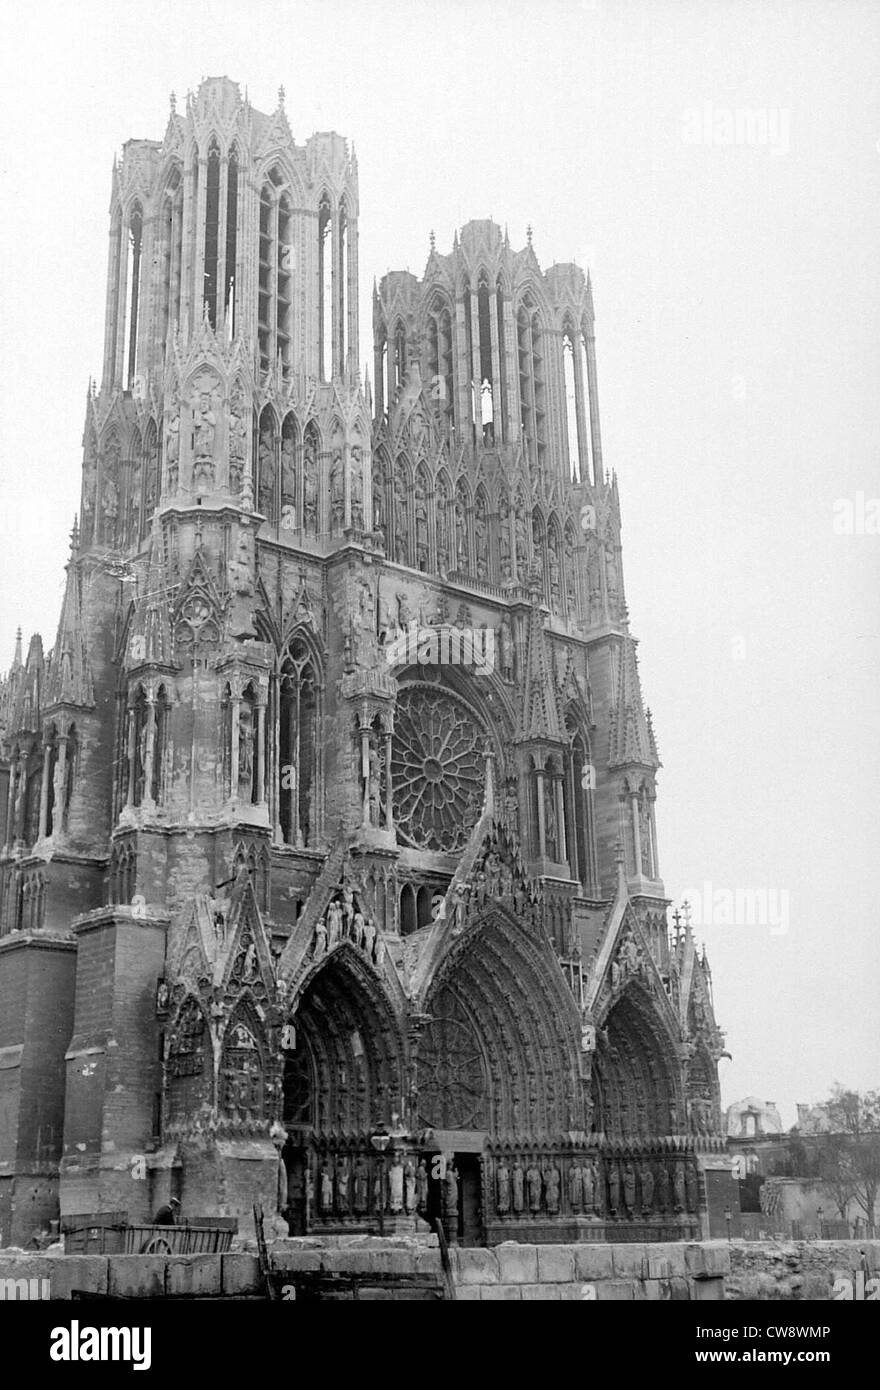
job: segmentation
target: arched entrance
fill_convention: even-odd
[[[387,1126],[405,1110],[404,1042],[390,1003],[374,971],[353,946],[344,943],[308,974],[293,1004],[283,1075],[283,1122],[289,1136],[284,1155],[288,1179],[287,1208],[291,1233],[369,1225],[376,1215],[380,1182],[379,1163],[369,1138],[379,1125]]]
[[[599,1043],[593,1067],[593,1128],[612,1139],[648,1141],[680,1133],[683,1112],[680,1074],[673,1041],[658,1015],[650,995],[639,984],[632,984],[611,1008],[599,1033]]]

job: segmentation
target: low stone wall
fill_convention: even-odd
[[[526,1245],[510,1242],[491,1248],[453,1248],[449,1255],[459,1301],[722,1300],[729,1256],[726,1242],[628,1244]],[[245,1298],[265,1295],[256,1256],[248,1252],[198,1256],[109,1255],[89,1256],[0,1252],[0,1298],[48,1296],[53,1299],[70,1299],[73,1288],[99,1294],[139,1297]],[[442,1287],[443,1275],[436,1237],[358,1237],[281,1239],[271,1243],[273,1269],[292,1283],[318,1274],[358,1276],[357,1298],[414,1299],[423,1295],[405,1280],[413,1276]],[[354,1291],[340,1289],[329,1297],[354,1298]],[[379,1276],[371,1288],[370,1275]]]
[[[453,1249],[450,1254],[459,1301],[570,1301],[574,1300],[621,1301],[721,1300],[724,1296],[724,1277],[729,1269],[726,1242],[625,1244],[527,1245],[510,1242],[490,1248]]]
[[[0,1252],[0,1299],[48,1297],[53,1300],[69,1300],[74,1289],[96,1294],[146,1298],[173,1296],[220,1298],[242,1298],[262,1295],[262,1284],[257,1257],[248,1253],[184,1256],[122,1255],[58,1255]]]
[[[863,1254],[869,1273],[861,1281],[861,1297],[872,1292],[864,1287],[872,1275],[880,1279],[880,1241],[751,1241],[733,1240],[730,1245],[730,1273],[726,1281],[726,1298],[733,1300],[761,1300],[828,1301],[841,1296],[842,1290],[834,1291],[835,1280],[850,1280],[855,1300],[859,1297],[859,1274],[863,1269]]]

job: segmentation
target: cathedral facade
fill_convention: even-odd
[[[19,645],[0,695],[0,1243],[21,1242],[53,1216],[119,1210],[141,1221],[173,1194],[187,1216],[276,1210],[294,1233],[407,1228],[438,1215],[452,1240],[672,1239],[700,1234],[724,1161],[710,973],[685,921],[668,924],[655,815],[658,752],[625,605],[618,484],[602,460],[591,280],[573,263],[541,269],[529,235],[519,251],[493,221],[469,221],[444,255],[431,240],[424,276],[389,272],[373,290],[373,383],[358,370],[358,174],[353,148],[334,132],[295,142],[283,104],[262,115],[227,78],[207,79],[170,115],[163,140],[130,140],[113,168],[103,374],[87,394],[81,492],[56,643]]]

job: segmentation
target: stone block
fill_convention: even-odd
[[[522,1284],[501,1284],[481,1286],[481,1301],[521,1301]]]
[[[499,1278],[502,1284],[538,1283],[538,1264],[536,1247],[511,1243],[506,1243],[494,1248],[498,1260]]]
[[[481,1301],[481,1289],[479,1285],[465,1285],[456,1288],[456,1301]]]
[[[539,1283],[537,1284],[525,1284],[521,1286],[521,1297],[523,1301],[560,1301],[560,1285],[552,1283]]]
[[[724,1280],[720,1277],[711,1277],[713,1278],[694,1279],[692,1285],[692,1298],[696,1301],[724,1301]]]
[[[407,1295],[404,1290],[396,1290],[392,1287],[371,1287],[362,1285],[358,1288],[357,1295],[358,1301],[396,1301],[406,1299]]]
[[[168,1263],[166,1278],[166,1296],[178,1295],[193,1298],[221,1295],[222,1287],[221,1255],[205,1254],[201,1255],[171,1258]]]
[[[651,1279],[665,1279],[684,1276],[687,1272],[684,1249],[681,1245],[663,1243],[653,1246],[646,1246],[645,1252],[646,1262],[646,1278]]]
[[[419,1273],[431,1273],[440,1277],[442,1273],[442,1265],[438,1246],[431,1248],[421,1248],[416,1251],[415,1269]]]
[[[257,1256],[246,1253],[227,1253],[222,1256],[222,1291],[224,1295],[257,1295],[265,1291]]]
[[[612,1246],[605,1244],[592,1244],[586,1243],[575,1246],[575,1277],[585,1282],[596,1280],[610,1280],[614,1273],[612,1253]]]
[[[727,1242],[713,1242],[689,1243],[684,1246],[684,1253],[687,1273],[693,1276],[705,1275],[711,1277],[717,1277],[728,1273],[730,1268],[730,1257]]]
[[[281,1273],[316,1272],[321,1269],[321,1252],[317,1250],[301,1249],[299,1250],[286,1250],[282,1252],[273,1252],[271,1258],[272,1269]]]
[[[70,1300],[74,1289],[95,1293],[107,1294],[108,1288],[108,1256],[69,1256],[52,1260],[51,1277],[51,1299]]]
[[[618,1280],[605,1280],[598,1282],[596,1287],[597,1295],[597,1301],[633,1301],[633,1280]]]
[[[615,1278],[642,1279],[646,1264],[646,1252],[644,1244],[613,1244],[612,1251],[613,1271]]]
[[[466,1285],[475,1284],[490,1284],[497,1283],[499,1279],[499,1267],[495,1251],[490,1249],[469,1248],[453,1250],[450,1255],[453,1274],[456,1284]]]
[[[109,1295],[143,1298],[164,1297],[166,1272],[168,1256],[138,1255],[110,1255],[108,1259],[108,1291]]]
[[[675,1276],[668,1281],[670,1301],[690,1301],[690,1284],[687,1278],[683,1276]]]
[[[538,1283],[568,1283],[574,1279],[575,1269],[574,1252],[572,1247],[563,1245],[542,1245],[537,1248],[538,1262]]]
[[[558,1289],[560,1301],[583,1301],[583,1285],[578,1282],[574,1282],[567,1284],[561,1284],[554,1286]]]

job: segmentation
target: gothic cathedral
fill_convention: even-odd
[[[247,1216],[256,1197],[295,1233],[414,1228],[436,1215],[453,1241],[666,1240],[700,1235],[723,1163],[711,973],[685,921],[668,926],[655,816],[658,753],[625,602],[617,479],[603,465],[591,281],[574,263],[541,269],[530,236],[519,251],[492,220],[467,222],[444,255],[431,240],[424,276],[389,272],[373,290],[373,383],[358,370],[358,168],[352,146],[332,131],[295,143],[281,93],[274,115],[257,112],[230,79],[212,78],[171,112],[163,140],[130,139],[113,169],[103,375],[86,399],[81,497],[56,640],[48,654],[35,635],[0,687],[0,1243],[21,1242],[53,1216],[119,1210],[141,1221],[173,1194],[186,1214]]]

